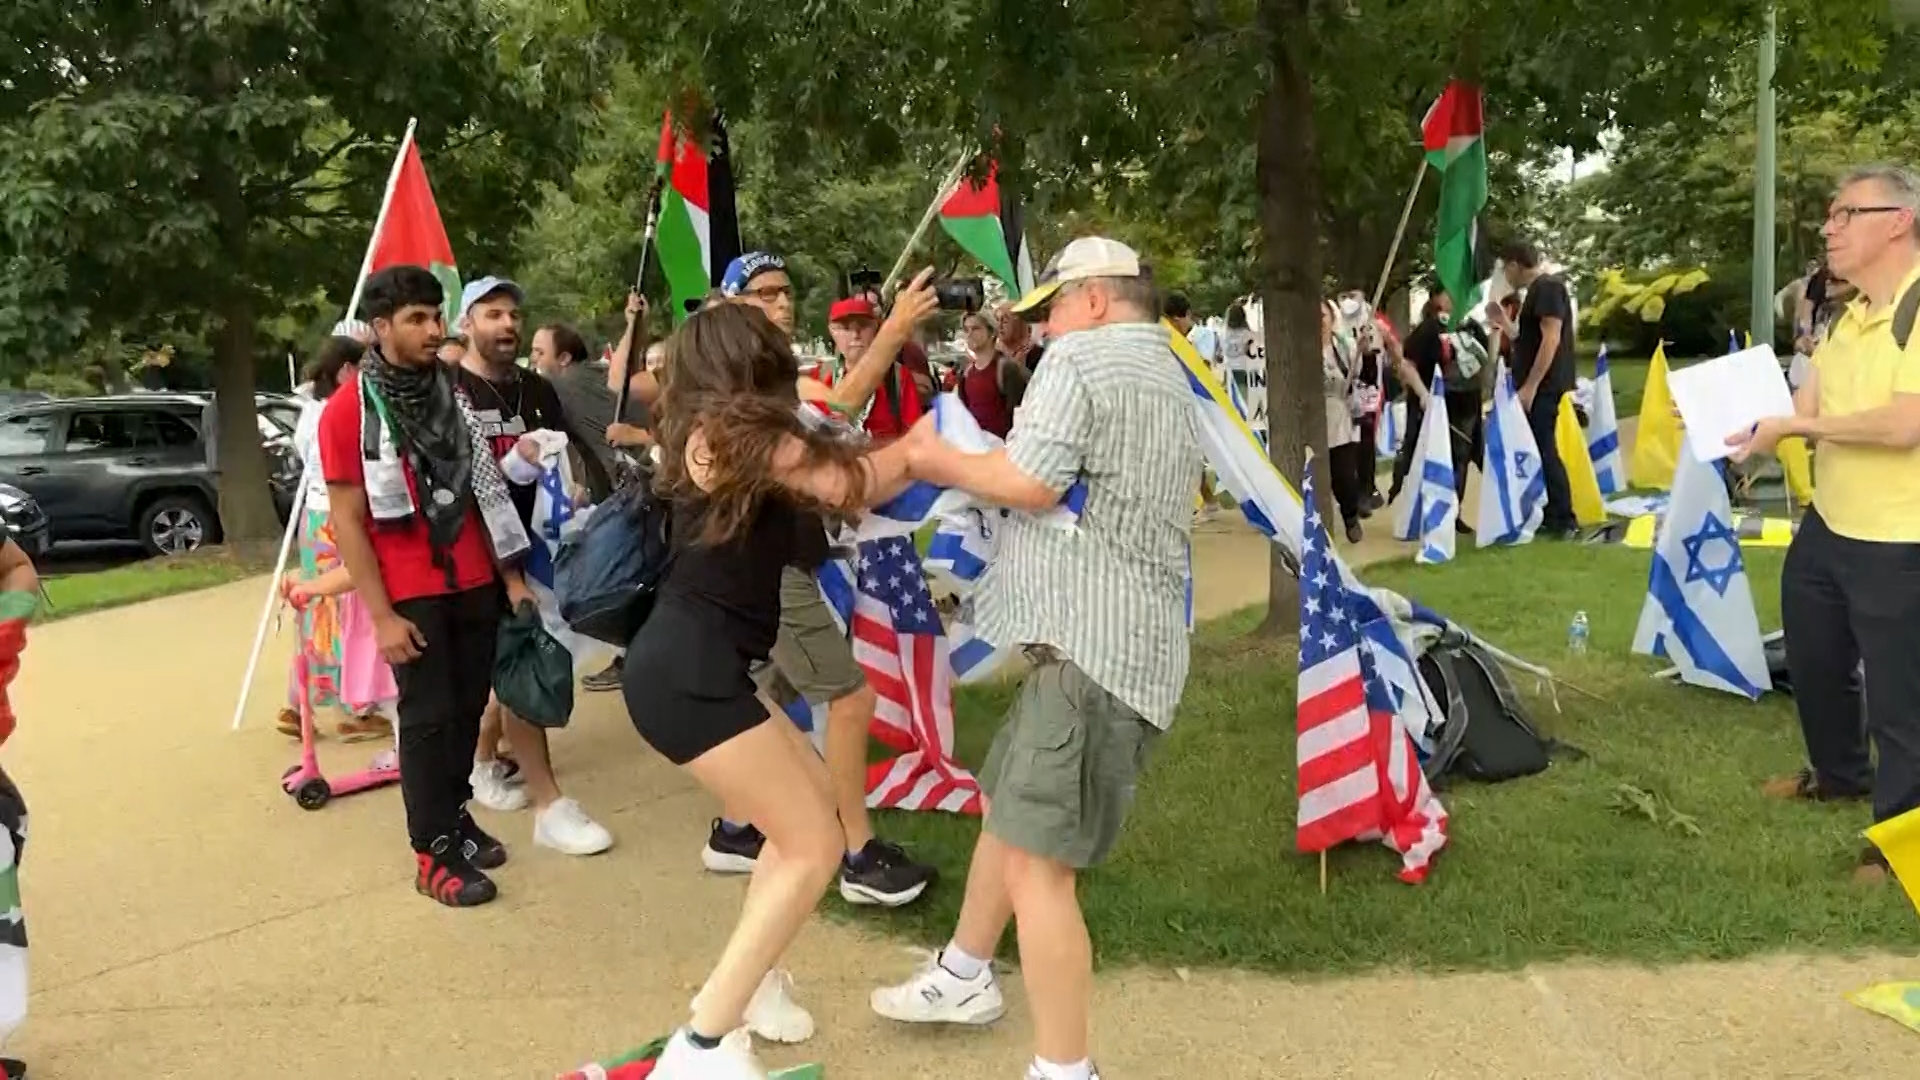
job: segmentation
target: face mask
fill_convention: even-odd
[[[1345,298],[1341,303],[1341,311],[1349,318],[1357,317],[1360,314],[1362,306],[1361,301],[1356,298]]]

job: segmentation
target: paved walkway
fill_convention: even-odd
[[[262,582],[256,581],[37,628],[14,699],[22,721],[5,758],[35,809],[24,883],[36,964],[34,1014],[13,1049],[31,1059],[37,1080],[311,1077],[538,1080],[673,1026],[734,917],[741,884],[702,876],[694,857],[713,807],[704,795],[641,746],[612,695],[589,695],[554,749],[569,788],[620,837],[613,853],[582,862],[532,848],[525,814],[485,821],[515,848],[498,903],[472,912],[447,912],[412,893],[395,790],[348,798],[315,814],[298,811],[275,784],[293,751],[270,727],[286,646],[272,650],[244,732],[226,731]],[[1879,980],[1920,977],[1920,961],[1872,957],[1643,969],[1548,966],[1511,974],[1289,981],[1227,972],[1103,971],[1099,981],[1099,1055],[1109,1078],[1431,1077],[1436,1078],[1913,1077],[1916,1036],[1843,1003],[1841,993]],[[994,1032],[921,1032],[881,1025],[866,1010],[867,988],[913,963],[897,941],[817,920],[791,962],[823,1031],[802,1053],[772,1053],[774,1061],[824,1060],[832,1080],[945,1080],[1019,1076],[1028,1034],[1014,977],[1015,1012]],[[1208,527],[1199,538],[1199,606],[1208,615],[1264,594],[1265,545],[1242,528]]]

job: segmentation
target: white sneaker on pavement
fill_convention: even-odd
[[[927,1024],[936,1023],[981,1026],[994,1022],[1004,1014],[1006,1004],[989,965],[973,979],[963,979],[941,965],[937,953],[907,981],[899,985],[877,989],[870,996],[871,1007],[879,1015],[899,1022]]]
[[[789,973],[782,969],[774,969],[765,976],[748,1004],[743,1018],[746,1030],[769,1041],[790,1044],[804,1042],[814,1034],[815,1024],[809,1012],[795,1001],[792,995],[793,982]],[[691,1006],[697,1009],[700,998],[697,993]]]
[[[725,1036],[718,1047],[708,1050],[699,1049],[690,1041],[687,1030],[683,1028],[672,1036],[650,1075],[655,1080],[767,1080],[768,1074],[753,1052],[751,1041],[744,1028]]]
[[[569,855],[588,856],[605,852],[615,842],[609,831],[589,817],[574,799],[564,796],[536,813],[533,837],[534,843]]]
[[[469,778],[475,800],[488,809],[498,812],[511,812],[525,808],[529,801],[523,784],[511,782],[506,778],[507,766],[498,760],[484,762],[476,761]]]

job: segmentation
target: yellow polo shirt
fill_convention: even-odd
[[[1815,507],[1833,532],[1857,541],[1920,543],[1920,450],[1903,450],[1825,442],[1817,447]],[[1836,320],[1826,341],[1819,346],[1811,360],[1817,374],[1818,406],[1820,416],[1849,415],[1887,406],[1897,394],[1920,394],[1920,328],[1913,333],[1904,352],[1896,346],[1892,331],[1894,310],[1903,295],[1920,280],[1920,266],[1905,278],[1893,302],[1869,314],[1865,297],[1854,300]]]

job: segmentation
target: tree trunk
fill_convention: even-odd
[[[1268,48],[1269,82],[1260,107],[1257,160],[1262,235],[1261,288],[1264,309],[1269,409],[1269,453],[1280,472],[1298,487],[1307,450],[1312,449],[1317,463],[1324,463],[1327,439],[1319,330],[1323,282],[1319,221],[1319,171],[1309,67],[1311,53],[1310,0],[1262,0],[1259,17]],[[1297,585],[1279,545],[1275,545],[1270,569],[1269,610],[1260,632],[1277,634],[1297,631],[1299,605]],[[1320,514],[1335,521],[1323,464],[1317,464],[1315,475]]]
[[[218,301],[214,357],[216,440],[214,457],[220,501],[219,512],[225,544],[242,547],[271,545],[281,538],[281,527],[269,484],[269,473],[255,408],[254,307],[248,284],[249,216],[238,178],[224,161],[214,161],[204,175],[214,191],[225,263],[225,284]]]

